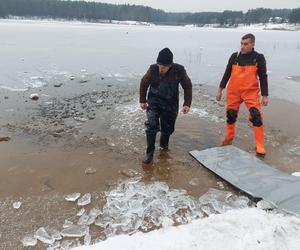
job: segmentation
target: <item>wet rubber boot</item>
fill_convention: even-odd
[[[146,168],[151,168],[153,163],[153,158],[155,147],[156,134],[148,133],[146,133],[147,145],[146,155],[143,161],[142,162],[142,167],[148,169]]]
[[[266,151],[264,147],[264,135],[263,126],[258,127],[254,126],[253,125],[253,129],[256,142],[256,153],[260,155],[265,155],[266,153]]]
[[[234,138],[235,132],[235,122],[234,124],[230,124],[226,123],[226,127],[227,133],[225,137],[222,142],[222,146],[231,145]]]
[[[160,140],[160,150],[168,151],[169,147],[168,149],[170,135],[165,134],[161,133]]]

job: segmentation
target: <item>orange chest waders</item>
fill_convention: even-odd
[[[261,154],[265,154],[265,150],[263,144],[263,129],[262,116],[260,104],[260,97],[259,93],[260,91],[257,73],[258,69],[257,65],[251,65],[241,66],[237,64],[233,64],[232,68],[230,80],[227,89],[226,101],[227,103],[226,109],[227,123],[226,121],[227,135],[223,141],[223,145],[231,144],[234,138],[235,130],[235,125],[238,115],[240,104],[244,102],[250,114],[250,120],[253,124],[253,128],[256,141],[256,149],[257,153]]]

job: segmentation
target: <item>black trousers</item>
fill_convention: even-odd
[[[177,118],[178,112],[171,109],[169,109],[161,105],[149,105],[147,109],[147,121],[145,122],[146,128],[146,134],[155,134],[155,136],[158,131],[161,131],[161,134],[167,135],[169,136],[174,132],[175,128],[175,123]]]
[[[161,131],[160,146],[166,149],[168,148],[169,139],[170,135],[174,132],[175,128],[175,124],[178,113],[178,105],[163,105],[159,103],[156,105],[152,103],[147,108],[147,121],[145,122],[146,128],[147,148],[146,152],[146,156],[143,162],[145,163],[149,163],[152,161],[155,148],[156,135],[158,131]]]

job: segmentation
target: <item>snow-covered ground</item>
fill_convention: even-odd
[[[189,224],[176,227],[169,227],[165,228],[145,234],[143,233],[137,233],[131,236],[125,235],[113,237],[92,246],[85,246],[74,248],[78,250],[115,250],[119,249],[128,250],[151,250],[155,249],[166,250],[176,250],[223,249],[237,250],[244,249],[264,249],[268,250],[273,249],[284,250],[282,249],[294,250],[299,249],[300,243],[300,219],[296,217],[279,214],[272,212],[269,213],[257,208],[246,208],[238,210],[232,210],[223,214],[211,215],[208,218],[196,220]]]
[[[280,30],[293,31],[297,31],[300,29],[300,25],[298,24],[280,23],[268,23],[262,24],[264,23],[258,23],[260,24],[244,25],[240,25],[239,28],[244,29],[250,29],[267,30]]]

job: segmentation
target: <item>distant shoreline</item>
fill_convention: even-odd
[[[57,18],[53,19],[49,18],[39,18],[31,17],[33,18],[11,17],[7,18],[0,18],[0,22],[7,21],[15,21],[34,22],[38,21],[44,23],[67,23],[90,24],[113,24],[117,25],[140,26],[165,26],[197,28],[221,28],[232,29],[254,29],[263,30],[286,31],[300,31],[300,24],[284,23],[264,23],[246,24],[230,25],[226,24],[222,25],[217,23],[213,24],[193,24],[157,23],[137,21],[127,20],[122,21],[118,20],[102,20],[94,21],[74,19],[70,20]]]

